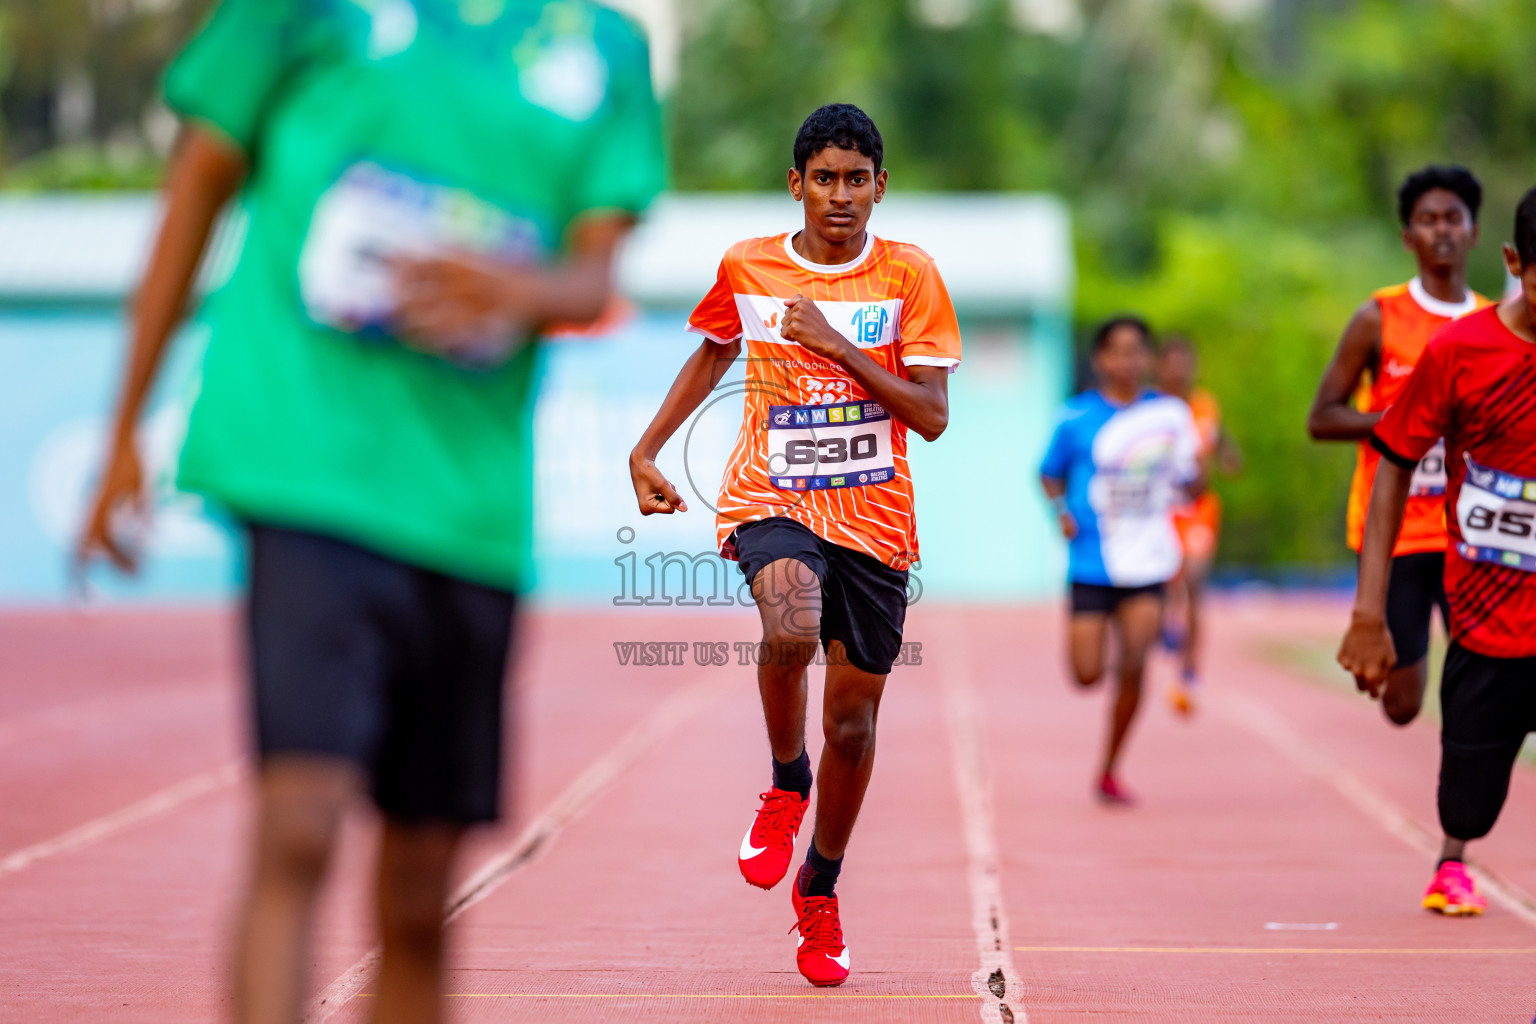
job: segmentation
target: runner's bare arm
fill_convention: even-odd
[[[1376,371],[1380,362],[1382,321],[1379,305],[1373,298],[1358,308],[1346,328],[1321,380],[1307,419],[1307,430],[1314,440],[1360,441],[1367,438],[1382,414],[1361,412],[1353,407],[1351,400],[1363,375],[1369,371]]]
[[[631,214],[603,212],[579,219],[570,231],[567,258],[547,266],[513,266],[467,256],[401,260],[394,266],[398,304],[393,325],[405,337],[423,342],[423,347],[448,354],[466,340],[482,339],[488,330],[510,335],[527,334],[552,324],[585,325],[601,317],[613,294],[613,268],[618,247],[636,222]]]
[[[1354,676],[1360,689],[1377,698],[1396,659],[1393,641],[1384,621],[1392,553],[1403,521],[1413,470],[1402,467],[1390,458],[1381,458],[1374,480],[1361,549],[1357,591],[1350,624],[1338,654],[1338,663]]]
[[[1064,537],[1070,541],[1077,535],[1077,525],[1074,518],[1067,509],[1065,496],[1066,488],[1065,481],[1042,475],[1041,485],[1058,519],[1059,526]]]
[[[167,343],[184,315],[196,273],[218,214],[239,189],[248,168],[244,154],[220,136],[190,124],[184,128],[166,174],[163,218],[130,315],[130,343],[105,464],[83,532],[77,542],[76,559],[82,564],[96,555],[105,555],[124,572],[136,569],[136,553],[126,548],[113,523],[120,509],[143,505],[145,499],[143,474],[134,441],[135,429]]]
[[[706,338],[685,363],[656,415],[630,454],[629,467],[641,515],[670,514],[675,511],[687,511],[687,504],[656,466],[654,459],[664,445],[682,424],[695,412],[721,380],[741,351],[741,340],[720,344]]]
[[[871,396],[898,420],[928,441],[936,440],[946,429],[948,420],[947,367],[907,366],[909,379],[890,372],[863,353],[829,323],[812,301],[798,295],[788,301],[780,330],[783,337],[838,364]]]

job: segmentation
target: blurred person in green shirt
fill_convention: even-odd
[[[443,908],[452,860],[466,826],[494,819],[500,804],[502,692],[517,592],[527,584],[531,562],[534,338],[545,325],[592,322],[610,301],[614,250],[664,182],[664,155],[644,36],[626,18],[585,0],[224,0],[166,75],[166,99],[185,124],[166,182],[164,218],[132,314],[132,338],[108,458],[78,551],[133,570],[136,553],[123,541],[124,513],[143,509],[144,483],[134,431],[168,339],[182,316],[215,219],[238,192],[250,219],[233,277],[207,303],[211,334],[177,480],[245,523],[249,539],[248,649],[259,768],[254,859],[234,972],[236,1019],[249,1022],[295,1021],[301,1012],[313,905],[344,809],[364,789],[385,814],[377,900],[384,949],[373,1019],[419,1023],[440,1019]]]

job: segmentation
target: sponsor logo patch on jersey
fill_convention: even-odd
[[[886,328],[890,321],[890,312],[884,303],[869,303],[859,308],[852,316],[853,336],[856,345],[863,347],[872,347],[881,344],[884,340]]]
[[[796,380],[801,393],[801,403],[807,405],[830,405],[853,400],[851,381],[841,378],[823,378],[808,376],[801,376]]]

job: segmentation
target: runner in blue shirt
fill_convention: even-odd
[[[1096,386],[1067,401],[1041,466],[1042,484],[1068,541],[1071,594],[1069,657],[1078,684],[1091,687],[1105,674],[1106,640],[1111,622],[1119,633],[1118,691],[1098,787],[1100,799],[1118,805],[1132,802],[1114,774],[1118,759],[1139,704],[1146,657],[1160,629],[1165,584],[1179,572],[1183,553],[1170,511],[1199,486],[1198,432],[1186,403],[1145,387],[1152,365],[1153,343],[1149,326],[1137,317],[1118,317],[1103,324],[1095,334],[1091,354]]]

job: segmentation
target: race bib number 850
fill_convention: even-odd
[[[842,404],[807,406],[770,406],[768,424],[768,472],[776,489],[798,491],[864,486],[891,482],[894,478],[894,456],[891,444],[891,419],[881,405],[872,402],[851,402]]]
[[[1471,561],[1495,563],[1527,571],[1536,571],[1536,481],[1519,477],[1480,465],[1466,456],[1467,474],[1458,498],[1456,512],[1461,535],[1457,553]]]

